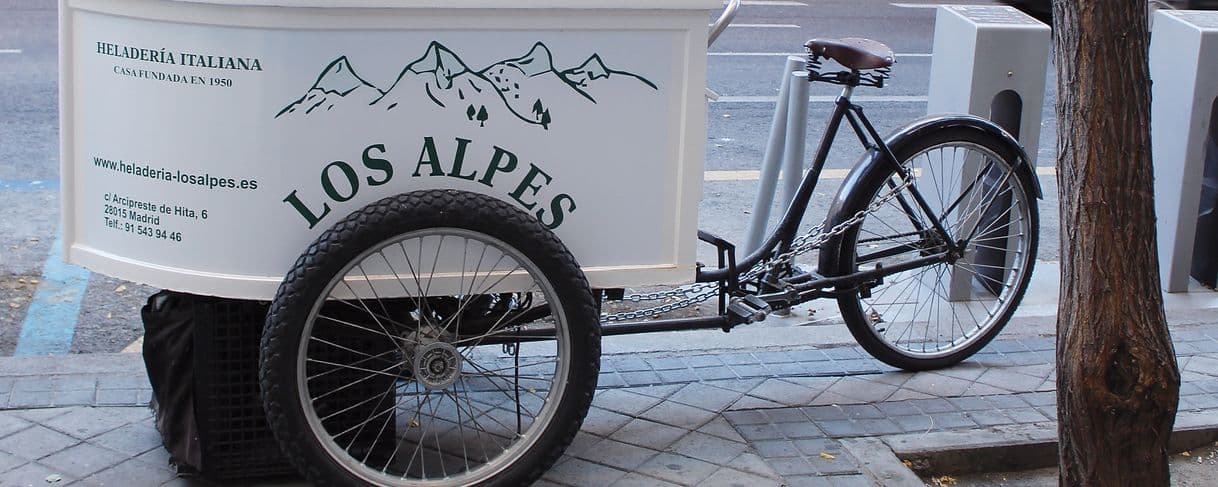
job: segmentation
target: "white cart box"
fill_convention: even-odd
[[[554,229],[578,259],[594,288],[689,282],[694,276],[697,208],[701,193],[706,117],[704,98],[708,12],[723,7],[719,0],[445,0],[61,0],[61,133],[64,243],[68,260],[112,276],[174,290],[233,298],[269,299],[299,254],[323,231],[349,213],[384,197],[420,189],[449,188],[485,193],[523,208]]]

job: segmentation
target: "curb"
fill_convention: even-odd
[[[897,458],[911,463],[910,468],[922,475],[959,474],[1024,470],[1055,466],[1058,462],[1058,446],[1056,424],[995,426],[984,430],[956,431],[888,436],[881,439],[890,447]],[[1218,411],[1178,412],[1169,447],[1169,454],[1175,454],[1218,442]]]

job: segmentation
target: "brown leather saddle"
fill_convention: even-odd
[[[854,70],[865,70],[890,67],[895,61],[894,52],[886,45],[877,41],[861,38],[844,38],[840,39],[813,39],[804,44],[811,54],[835,60],[844,67]]]

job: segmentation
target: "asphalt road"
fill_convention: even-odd
[[[785,54],[800,52],[805,40],[816,37],[868,36],[889,44],[899,56],[890,85],[882,90],[860,89],[856,94],[881,132],[889,131],[925,114],[935,12],[924,0],[903,0],[901,4],[874,0],[782,1],[746,1],[734,26],[728,29],[713,48],[709,60],[709,85],[724,98],[710,104],[706,169],[713,171],[758,170],[774,105],[768,98],[776,96]],[[13,355],[32,301],[46,271],[57,236],[60,192],[58,188],[57,23],[56,0],[0,0],[0,355]],[[62,316],[51,313],[57,327],[74,327],[70,353],[118,352],[142,335],[138,309],[155,289],[94,274],[81,274],[87,281],[83,294],[43,297],[53,303],[80,303],[78,312]],[[700,217],[701,226],[733,240],[742,241],[757,184],[748,180],[706,182]],[[1055,187],[1051,176],[1041,178],[1049,200],[1042,203],[1041,260],[1057,260]],[[1052,85],[1049,90],[1038,165],[1053,165]],[[856,141],[844,137],[829,159],[829,169],[851,168],[860,153]],[[812,103],[808,154],[812,153],[831,103],[823,100]],[[809,219],[820,220],[840,179],[830,178],[820,188]],[[812,95],[836,95],[836,87],[813,86]]]

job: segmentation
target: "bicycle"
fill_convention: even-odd
[[[936,369],[963,361],[991,341],[1011,317],[1028,286],[1037,251],[1039,187],[1027,155],[1013,137],[988,120],[957,115],[923,118],[883,138],[851,97],[857,87],[883,87],[893,61],[892,51],[878,42],[861,39],[820,39],[807,42],[809,81],[843,85],[819,147],[789,208],[758,250],[738,259],[732,243],[701,231],[698,239],[717,247],[718,266],[697,269],[693,286],[634,298],[680,298],[681,304],[718,297],[718,313],[713,316],[607,324],[624,316],[599,316],[601,300],[626,298],[620,290],[591,290],[572,253],[537,218],[495,198],[456,190],[426,190],[389,197],[357,211],[321,235],[298,260],[273,301],[262,343],[261,383],[268,417],[288,457],[317,484],[436,485],[515,485],[535,480],[560,457],[580,428],[597,386],[601,336],[655,331],[734,327],[817,298],[835,298],[848,328],[864,349],[883,362],[907,370]],[[840,186],[825,223],[802,235],[798,230],[844,119],[867,152]],[[815,271],[796,259],[818,249]],[[826,60],[836,61],[844,70],[824,71]]]

